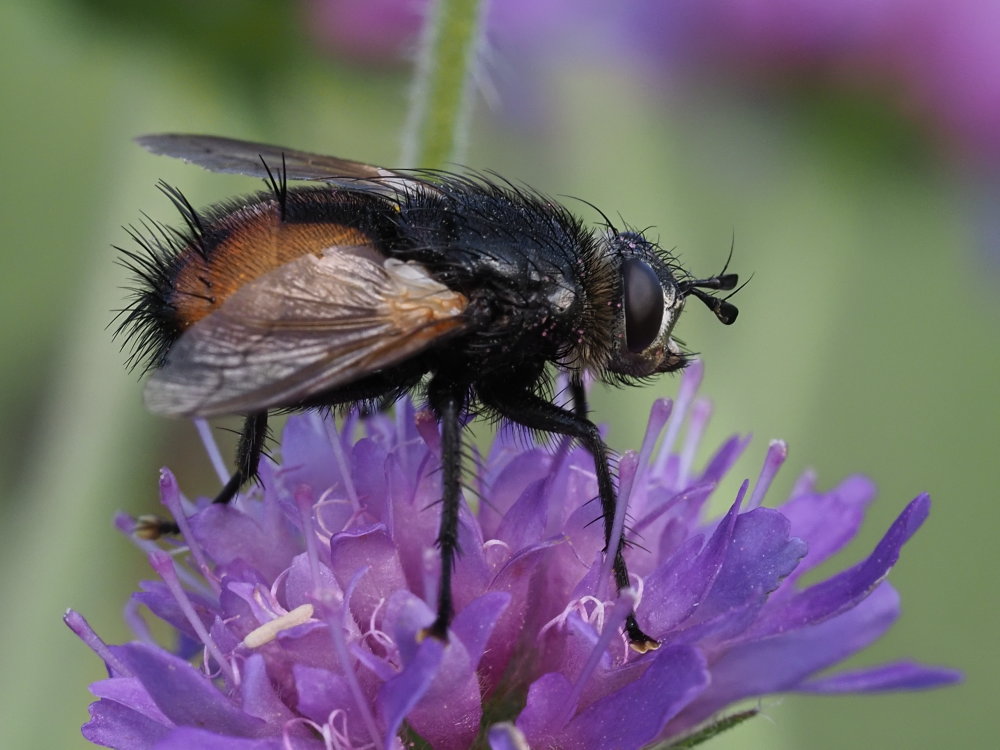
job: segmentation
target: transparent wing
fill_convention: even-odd
[[[138,144],[155,154],[177,158],[215,172],[240,174],[268,179],[268,172],[277,173],[284,167],[288,179],[324,181],[339,186],[383,192],[392,192],[417,186],[434,189],[433,183],[387,169],[359,162],[271,145],[215,136],[190,134],[154,134],[141,136],[135,139]]]
[[[420,265],[385,259],[371,248],[332,247],[320,257],[309,254],[279,268],[240,288],[215,311],[184,332],[169,352],[167,364],[153,373],[145,389],[146,404],[152,412],[177,416],[208,416],[250,412],[295,405],[311,395],[345,384],[405,360],[466,325],[462,316],[468,300],[430,277]]]

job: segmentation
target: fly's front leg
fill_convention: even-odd
[[[530,392],[505,393],[496,388],[487,403],[505,417],[528,428],[570,436],[580,441],[593,456],[604,525],[605,553],[613,555],[613,571],[616,587],[619,592],[631,585],[624,555],[624,533],[613,551],[609,550],[617,502],[617,498],[609,465],[609,452],[595,425],[579,413],[557,406]],[[659,642],[644,633],[637,623],[634,612],[630,612],[625,622],[625,631],[633,650],[642,653],[658,648]],[[575,401],[575,409],[585,408],[585,401]],[[577,394],[576,385],[571,384],[575,400]],[[579,391],[582,400],[583,392],[581,381]]]
[[[571,375],[570,384],[570,393],[572,398],[573,410],[576,416],[584,419],[588,419],[588,407],[587,403],[586,392],[583,381],[583,375],[581,371],[576,371]]]
[[[422,634],[430,635],[444,641],[448,640],[448,630],[454,614],[454,607],[451,588],[456,556],[459,552],[458,537],[461,445],[460,430],[460,412],[462,405],[462,397],[453,391],[437,389],[432,381],[429,393],[430,405],[440,421],[441,428],[442,496],[440,522],[437,544],[441,559],[441,568],[436,619]]]

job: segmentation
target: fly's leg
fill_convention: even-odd
[[[512,393],[495,390],[487,403],[503,416],[528,428],[565,435],[578,440],[590,452],[594,459],[604,526],[605,552],[613,555],[613,572],[616,588],[620,591],[630,586],[630,580],[624,556],[624,533],[613,551],[609,550],[617,502],[617,498],[609,465],[609,452],[595,425],[578,412],[586,403],[577,399],[577,386],[571,382],[576,411],[570,411],[551,403],[529,391]],[[630,612],[625,623],[625,631],[633,650],[642,653],[658,648],[659,643],[643,631],[638,624],[634,612]],[[582,383],[579,383],[579,396],[583,398]]]
[[[452,577],[456,557],[459,552],[458,537],[461,445],[460,430],[460,413],[463,398],[452,390],[438,389],[432,381],[429,394],[430,405],[440,421],[441,429],[442,475],[442,494],[440,524],[437,543],[441,559],[441,568],[436,618],[432,624],[424,630],[423,635],[429,635],[445,642],[448,638],[448,630],[454,614],[454,605],[452,597]]]
[[[247,482],[258,477],[260,459],[262,455],[267,434],[267,412],[259,412],[246,417],[240,436],[237,451],[235,472],[212,503],[229,503]]]
[[[267,434],[267,412],[260,412],[246,416],[241,432],[237,450],[235,471],[218,495],[214,498],[213,503],[229,503],[246,483],[258,476],[259,463],[262,455]],[[180,534],[180,529],[176,522],[158,516],[148,515],[137,519],[134,532],[138,536],[145,539],[156,539],[162,536]]]

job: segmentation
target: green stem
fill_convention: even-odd
[[[430,168],[441,168],[456,160],[465,144],[468,128],[473,73],[487,7],[487,0],[433,0],[423,32],[411,95],[412,99],[404,139],[403,165]]]

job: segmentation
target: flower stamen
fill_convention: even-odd
[[[274,640],[281,632],[305,623],[313,619],[314,609],[313,604],[305,603],[259,626],[247,634],[240,644],[249,649],[256,649]]]
[[[771,440],[767,452],[750,499],[746,506],[746,510],[750,510],[760,506],[775,476],[787,457],[787,444],[781,440]]]
[[[185,617],[211,656],[216,660],[220,669],[234,686],[239,684],[239,679],[229,661],[215,642],[197,614],[186,592],[183,588],[177,576],[173,559],[167,554],[160,551],[155,551],[149,555],[150,565],[160,576],[170,591]]]

